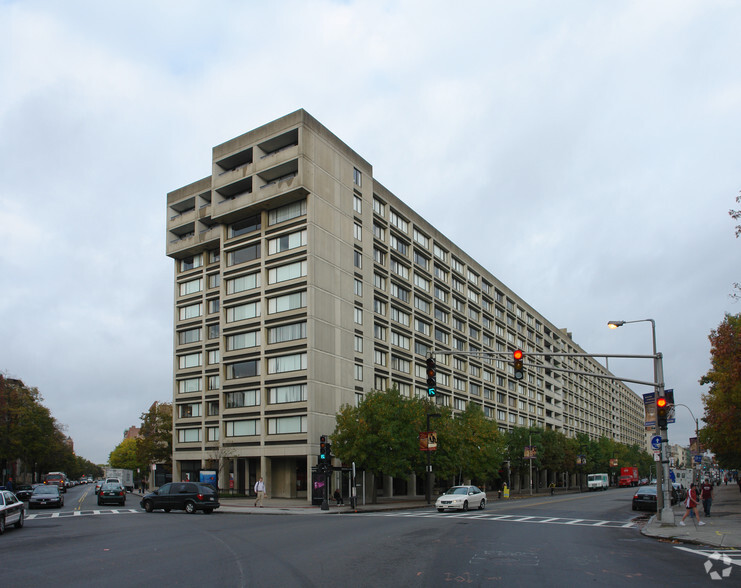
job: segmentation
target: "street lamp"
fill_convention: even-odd
[[[687,405],[679,403],[674,403],[674,406],[682,406],[687,408],[696,424],[695,429],[696,436],[698,447],[699,452],[699,422],[693,413],[691,409]],[[697,470],[694,463],[692,464],[693,476],[693,482],[697,483],[699,481],[697,478]]]
[[[668,460],[665,460],[665,444],[668,439],[663,436],[658,417],[658,411],[656,410],[655,434],[661,438],[660,461],[662,467],[657,467],[657,517],[665,524],[674,524],[674,516],[671,506],[669,487],[670,481],[668,467]],[[626,324],[642,322],[650,322],[652,330],[652,351],[654,374],[654,407],[659,398],[664,396],[664,389],[662,355],[656,352],[656,332],[654,319],[640,319],[629,321],[608,321],[608,328],[615,329]]]

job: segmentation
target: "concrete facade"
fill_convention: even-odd
[[[201,469],[217,470],[221,489],[249,490],[258,476],[266,478],[269,496],[310,499],[311,468],[315,465],[320,434],[332,434],[335,415],[342,405],[358,403],[368,391],[395,386],[405,395],[425,395],[425,358],[432,349],[507,353],[518,347],[525,351],[526,378],[515,382],[507,356],[438,355],[438,402],[459,410],[474,401],[503,429],[531,425],[558,430],[572,437],[579,432],[631,444],[644,442],[642,399],[622,383],[546,370],[527,353],[559,352],[584,353],[565,330],[560,330],[372,177],[373,167],[306,112],[299,110],[213,148],[211,175],[167,194],[167,255],[174,260],[173,479],[197,476]],[[594,373],[609,373],[591,358],[563,358],[558,367]]]

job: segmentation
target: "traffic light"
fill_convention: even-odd
[[[513,353],[514,363],[513,361],[514,371],[514,376],[516,380],[522,380],[524,377],[524,363],[523,358],[524,356],[522,350],[516,349]]]
[[[426,361],[427,389],[428,393],[428,397],[434,397],[436,394],[436,362],[434,357],[428,357]]]
[[[662,391],[656,400],[656,413],[660,429],[667,429],[668,409],[668,403],[667,399]]]
[[[329,458],[330,454],[329,451],[330,449],[326,434],[320,436],[320,440],[319,461],[318,459],[319,464],[325,464],[329,462]]]

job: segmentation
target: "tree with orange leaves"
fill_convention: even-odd
[[[702,385],[708,384],[710,388],[702,397],[705,408],[704,420],[706,425],[700,432],[700,439],[704,446],[714,452],[721,467],[732,468],[741,467],[741,314],[734,315],[726,314],[722,323],[708,336],[711,343],[711,369],[699,380]]]

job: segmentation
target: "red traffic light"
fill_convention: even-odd
[[[667,399],[663,397],[661,397],[657,399],[656,404],[658,408],[662,408],[666,407],[667,403]]]
[[[518,349],[513,352],[513,356],[515,360],[519,360],[523,358],[523,354],[522,350]]]

